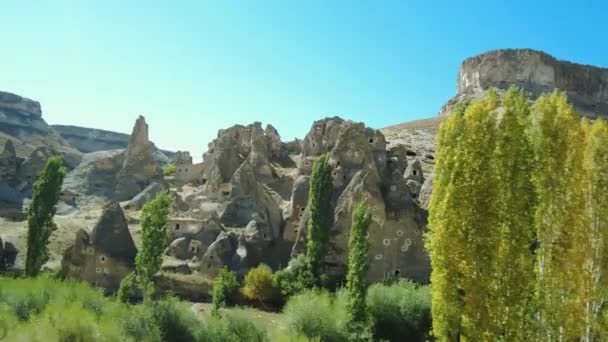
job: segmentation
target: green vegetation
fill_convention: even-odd
[[[369,266],[369,242],[367,238],[367,234],[368,228],[371,222],[371,216],[366,205],[360,202],[354,209],[349,241],[348,269],[346,290],[347,294],[347,301],[346,305],[348,320],[348,327],[352,334],[361,334],[365,332],[368,321],[366,307],[367,281],[366,277]]]
[[[388,285],[380,284],[374,284],[368,289],[367,305],[376,339],[392,341],[427,341],[431,328],[431,292],[428,286],[418,286],[408,280],[400,280]]]
[[[299,255],[291,260],[286,268],[280,270],[275,273],[275,281],[279,289],[281,296],[287,298],[300,293],[304,291],[310,282],[311,276],[307,264],[305,255]]]
[[[142,287],[144,294],[144,298],[148,298],[153,292],[152,278],[160,269],[162,261],[162,255],[166,246],[167,232],[166,222],[169,208],[171,204],[172,200],[168,192],[160,192],[155,199],[145,204],[142,210],[141,219],[142,234],[141,241],[141,246],[136,257],[136,273],[138,285]]]
[[[608,270],[608,226],[605,219],[608,206],[607,156],[608,128],[599,118],[592,126],[573,111],[565,95],[558,92],[542,96],[531,107],[522,92],[511,89],[500,100],[494,91],[484,99],[472,103],[461,113],[456,112],[442,123],[437,137],[436,170],[435,183],[430,205],[428,248],[431,254],[433,291],[432,295],[433,333],[438,341],[469,340],[482,341],[541,340],[604,340],[608,331],[605,318],[608,313],[606,285]],[[499,100],[503,110],[497,111]]]
[[[227,304],[231,300],[239,285],[237,281],[235,272],[229,271],[227,267],[224,266],[219,272],[214,281],[213,287],[211,292],[212,298],[212,302],[213,306],[212,311],[213,316],[219,317],[220,315],[219,309]]]
[[[27,245],[25,272],[27,276],[34,276],[38,275],[43,265],[48,259],[48,250],[47,245],[51,234],[56,228],[53,218],[55,214],[55,206],[59,200],[61,187],[66,173],[61,157],[51,157],[47,161],[45,165],[33,187],[32,196],[32,201],[28,210],[28,222]]]
[[[250,270],[245,277],[243,286],[241,290],[242,293],[245,298],[252,301],[265,302],[274,302],[277,298],[277,288],[275,279],[272,270],[269,266],[262,264]]]
[[[306,254],[307,262],[312,278],[313,283],[308,286],[321,286],[325,258],[327,254],[331,219],[331,198],[333,191],[333,187],[331,175],[333,168],[329,163],[329,159],[327,155],[322,155],[315,160],[310,180],[310,187],[307,206],[309,211],[309,216],[307,228],[307,249]]]
[[[172,164],[168,164],[163,167],[163,174],[166,176],[171,176],[175,174],[177,170],[176,166]]]

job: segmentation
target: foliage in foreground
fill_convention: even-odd
[[[507,340],[590,341],[607,339],[608,265],[608,180],[608,126],[599,118],[592,126],[575,112],[564,94],[557,92],[542,96],[531,107],[522,92],[512,89],[501,98],[494,92],[447,118],[441,125],[437,139],[435,184],[430,203],[428,248],[431,254],[433,293],[433,335],[440,341],[465,340],[486,341]]]
[[[28,222],[27,245],[25,272],[27,276],[34,276],[38,275],[43,265],[48,259],[48,250],[47,245],[51,234],[56,228],[53,218],[55,214],[55,206],[59,200],[61,187],[66,173],[61,157],[50,157],[40,174],[33,187],[32,196],[32,201],[28,210]]]
[[[150,296],[153,290],[152,283],[153,276],[159,271],[162,263],[162,255],[166,246],[167,232],[166,222],[169,209],[172,199],[168,192],[163,191],[158,193],[155,198],[144,205],[141,216],[141,247],[138,252],[135,261],[137,282],[142,288],[146,299]]]
[[[259,266],[253,268],[246,274],[241,292],[242,292],[243,296],[249,300],[261,302],[274,302],[277,298],[277,289],[275,280],[273,274],[272,269],[268,266],[264,264],[260,264]]]
[[[238,283],[236,277],[236,273],[228,270],[228,269],[225,265],[219,272],[214,281],[213,287],[211,291],[212,301],[213,306],[212,311],[213,316],[219,317],[220,315],[219,309],[227,304],[231,301],[234,294],[238,288]]]
[[[175,165],[171,164],[168,164],[163,167],[163,174],[166,176],[170,176],[174,175],[177,171],[177,169]]]

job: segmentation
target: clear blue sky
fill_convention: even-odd
[[[162,148],[188,150],[198,157],[220,128],[257,121],[274,124],[284,138],[303,137],[314,120],[331,115],[339,115],[378,128],[406,121],[433,116],[455,92],[455,81],[459,65],[464,58],[496,48],[525,47],[544,50],[558,58],[608,67],[608,6],[601,1],[547,1],[544,5],[537,1],[288,1],[62,1],[2,0],[0,4],[0,90],[14,92],[41,102],[46,120],[53,124],[70,124],[129,132],[137,115],[143,114],[150,125],[151,138]]]

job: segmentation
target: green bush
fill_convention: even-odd
[[[163,174],[166,176],[170,176],[175,174],[177,170],[176,166],[171,164],[168,164],[163,167]]]
[[[318,339],[321,341],[333,342],[348,341],[348,334],[346,330],[346,321],[345,300],[344,296],[340,296],[336,297],[328,292],[319,290],[309,290],[292,297],[286,304],[283,311],[285,315],[284,322],[284,329],[311,339]]]
[[[203,323],[199,329],[197,342],[217,342],[221,341],[234,342],[264,342],[269,340],[266,329],[250,318],[250,313],[244,310],[235,310],[220,318],[212,317]]]
[[[255,301],[264,302],[273,302],[277,297],[277,290],[275,281],[272,270],[270,267],[264,264],[260,264],[260,265],[250,270],[245,277],[243,286],[241,291],[245,298]]]
[[[368,291],[367,301],[368,311],[372,319],[376,338],[379,339],[393,341],[425,341],[431,328],[431,299],[429,286],[419,286],[407,280],[401,280],[389,285],[379,284],[375,284],[370,287]]]
[[[219,272],[214,281],[214,285],[211,291],[212,301],[213,307],[212,312],[214,316],[219,315],[219,311],[220,307],[224,306],[230,303],[234,294],[238,288],[238,284],[235,272],[229,271],[225,265]]]
[[[287,267],[275,273],[275,282],[279,289],[281,295],[286,298],[296,295],[303,292],[313,284],[314,284],[314,278],[310,271],[304,255],[299,255],[290,261]]]
[[[112,298],[105,298],[100,290],[91,288],[86,284],[69,281],[62,281],[45,277],[22,279],[15,279],[0,277],[0,337],[6,334],[6,340],[13,341],[172,341],[196,341],[200,324],[189,309],[174,298],[163,298],[140,305],[129,305]]]

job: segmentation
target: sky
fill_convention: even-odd
[[[202,154],[219,129],[258,121],[275,125],[284,140],[304,137],[314,120],[336,115],[378,128],[436,115],[443,104],[455,94],[457,70],[464,59],[496,48],[530,48],[542,50],[560,59],[608,67],[608,4],[604,1],[423,1],[229,1],[188,1],[0,0],[0,91],[9,91],[41,102],[44,117],[48,123],[77,125],[129,133],[138,115],[144,115],[150,127],[150,139],[164,149],[190,151],[196,159]]]

